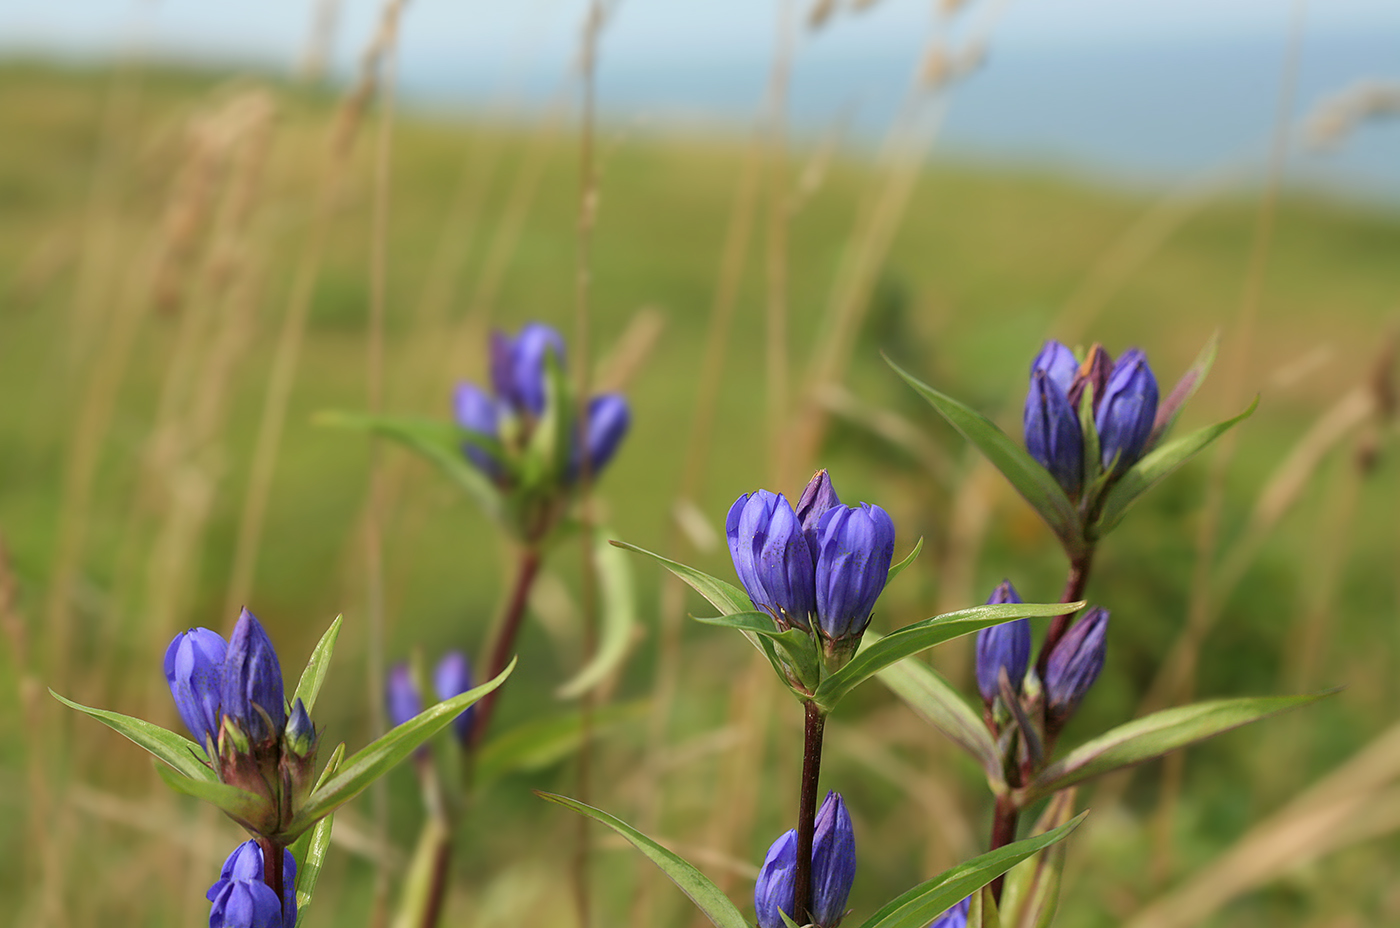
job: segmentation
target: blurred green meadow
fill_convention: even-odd
[[[873,626],[882,631],[983,599],[1006,576],[1031,601],[1058,597],[1065,565],[1054,540],[1025,503],[883,363],[881,354],[990,415],[1017,437],[1028,364],[1045,338],[1145,349],[1162,384],[1171,384],[1218,331],[1220,360],[1179,424],[1189,430],[1260,403],[1238,432],[1148,494],[1102,548],[1088,598],[1113,610],[1107,669],[1064,738],[1069,745],[1153,707],[1209,697],[1346,689],[1332,698],[1080,791],[1090,819],[1071,839],[1060,925],[1354,926],[1400,924],[1400,748],[1392,731],[1400,694],[1400,542],[1393,384],[1400,214],[1286,192],[1261,214],[1262,187],[1152,192],[941,161],[918,171],[892,238],[853,301],[832,300],[853,257],[870,245],[869,216],[899,170],[838,149],[757,147],[744,136],[644,135],[603,123],[593,144],[599,182],[588,323],[593,380],[626,390],[633,430],[598,486],[593,513],[615,536],[730,578],[722,518],[736,496],[760,486],[795,494],[816,465],[828,467],[843,499],[879,502],[898,526],[897,557],[923,537],[923,553],[882,598]],[[403,449],[317,422],[319,412],[370,408],[371,313],[382,265],[384,410],[446,419],[453,383],[485,378],[485,334],[538,319],[560,327],[576,351],[580,138],[573,118],[467,123],[400,112],[386,138],[377,108],[349,115],[336,95],[263,80],[146,69],[75,70],[11,63],[0,67],[0,651],[0,895],[22,925],[177,925],[204,921],[203,894],[239,830],[162,786],[142,752],[45,693],[178,725],[159,667],[170,637],[193,624],[227,632],[244,603],[267,625],[292,679],[327,624],[343,612],[346,627],[316,715],[329,746],[372,739],[370,663],[482,650],[513,570],[498,530],[446,479]],[[659,568],[633,558],[637,623],[626,662],[607,680],[591,768],[589,802],[636,823],[659,808],[655,832],[748,906],[756,865],[795,807],[801,713],[740,637],[665,612]],[[858,914],[983,848],[991,812],[978,769],[874,682],[841,707],[828,733],[825,785],[844,791],[856,823],[860,868],[851,904]],[[572,751],[544,752],[500,776],[462,823],[444,925],[555,925],[575,918],[568,876],[580,823],[529,790],[578,791]],[[305,925],[369,925],[393,906],[423,813],[406,769],[338,815],[331,855]],[[554,694],[581,666],[579,553],[565,545],[536,592],[495,732],[577,710]],[[693,926],[698,916],[652,866],[599,830],[590,833],[596,923]],[[269,481],[259,485],[254,462],[299,286],[310,296]],[[373,465],[382,476],[383,654],[371,653],[366,519]],[[942,672],[970,687],[970,642],[960,640],[931,653]],[[659,742],[652,702],[666,686],[676,693]],[[715,335],[716,293],[733,286],[732,319]],[[774,353],[769,329],[776,287],[787,337]],[[248,539],[248,495],[266,494],[261,529]],[[713,431],[695,439],[696,409],[713,402]],[[814,376],[813,357],[850,357]],[[707,395],[707,357],[721,374]],[[710,608],[687,592],[684,612]]]

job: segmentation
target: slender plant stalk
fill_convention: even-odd
[[[258,838],[258,842],[263,854],[264,872],[264,882],[275,893],[280,905],[283,898],[284,880],[283,868],[284,860],[284,847],[268,838]]]
[[[823,737],[826,716],[814,702],[808,701],[805,705],[804,749],[797,833],[797,855],[794,882],[794,919],[800,926],[811,922],[809,911],[811,892],[811,871],[818,789]]]
[[[535,547],[527,547],[522,550],[515,586],[508,603],[491,656],[484,679],[493,679],[502,672],[510,659],[523,618],[530,591],[542,560],[541,552]],[[474,749],[480,747],[489,726],[500,689],[488,693],[477,705],[475,719],[472,729],[472,745]]]
[[[1060,602],[1064,603],[1080,601],[1083,596],[1092,565],[1094,551],[1092,546],[1083,556],[1072,560]],[[1037,659],[1036,671],[1042,682],[1045,677],[1049,656],[1054,647],[1069,629],[1074,613],[1067,613],[1054,618],[1048,630]]]

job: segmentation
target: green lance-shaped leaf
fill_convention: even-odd
[[[61,703],[97,719],[147,751],[185,776],[201,782],[218,783],[217,775],[203,761],[205,749],[189,739],[147,721],[111,711],[84,706],[68,699],[50,689],[50,694]]]
[[[891,566],[887,574],[886,585],[893,581],[897,576],[915,560],[921,551],[923,544],[922,535],[916,542],[914,547],[908,555],[901,561]]]
[[[207,801],[239,822],[259,821],[269,805],[266,799],[234,786],[215,781],[210,781],[183,776],[167,767],[156,765],[156,772],[169,787],[180,793]]]
[[[1079,516],[1074,505],[1050,473],[1030,456],[1028,452],[983,414],[927,385],[886,357],[888,364],[961,434],[979,448],[990,461],[1037,511],[1062,541],[1072,556],[1082,552],[1084,545]]]
[[[498,676],[482,685],[435,705],[393,729],[345,761],[341,768],[331,779],[311,793],[306,804],[297,814],[288,830],[291,835],[299,834],[318,819],[351,800],[380,776],[408,756],[421,744],[450,723],[464,710],[500,686],[511,675],[517,660],[513,660]]]
[[[491,517],[500,518],[502,514],[502,498],[491,481],[466,459],[463,450],[464,445],[473,444],[498,457],[501,450],[498,443],[487,437],[442,420],[380,416],[338,411],[330,411],[317,414],[316,424],[337,428],[367,431],[391,439],[420,454],[477,501]]]
[[[996,744],[979,715],[949,683],[931,667],[918,661],[901,660],[877,672],[879,679],[917,714],[970,754],[982,767],[988,778],[994,785],[1002,782],[1002,761]],[[865,637],[873,647],[882,637],[877,634],[867,630]]]
[[[606,529],[595,534],[594,555],[602,602],[600,639],[594,657],[570,680],[559,687],[556,693],[561,699],[575,699],[590,691],[621,666],[632,643],[637,622],[634,583],[628,559],[622,551],[606,542]]]
[[[935,917],[973,893],[1023,860],[1066,837],[1083,819],[1087,812],[1064,825],[1042,835],[1025,839],[984,854],[951,869],[904,893],[884,906],[862,924],[859,928],[925,928]]]
[[[662,870],[694,903],[717,928],[750,928],[742,914],[723,892],[691,864],[612,815],[564,796],[541,791],[535,791],[541,798],[565,807],[610,827],[633,845]]]
[[[1169,394],[1159,405],[1153,429],[1147,441],[1147,448],[1155,447],[1163,436],[1169,433],[1185,404],[1199,388],[1213,365],[1218,350],[1220,335],[1218,330],[1212,336],[1192,365],[1182,376]]]
[[[734,585],[640,547],[624,542],[615,540],[610,543],[620,548],[642,554],[655,560],[694,589],[724,615],[752,612],[753,603],[742,589]]]
[[[331,658],[342,624],[343,616],[337,616],[314,649],[297,685],[290,702],[294,706],[298,698],[302,700],[308,714],[313,710],[320,689],[328,672]]]
[[[848,664],[824,680],[812,698],[823,711],[830,712],[841,699],[860,683],[901,659],[960,636],[1015,619],[1059,615],[1082,608],[1083,604],[1039,604],[1010,603],[978,606],[938,616],[904,627],[874,642],[865,643]]]
[[[779,630],[771,616],[766,613],[752,611],[716,617],[697,617],[697,621],[706,624],[737,629],[751,637],[760,636],[786,655],[788,663],[798,679],[811,689],[815,689],[821,681],[824,667],[821,654],[811,633],[798,628]],[[775,666],[781,679],[787,680],[783,668]]]
[[[584,739],[583,713],[575,710],[561,716],[534,720],[517,726],[489,740],[479,751],[475,760],[474,781],[480,789],[511,773],[539,770],[557,763],[578,750]],[[589,727],[594,738],[615,727],[645,717],[649,706],[644,700],[616,705],[609,705],[592,712]]]
[[[1257,397],[1249,407],[1239,415],[1216,424],[1198,430],[1155,449],[1142,458],[1117,480],[1105,495],[1099,515],[1091,529],[1095,538],[1103,537],[1116,526],[1132,503],[1141,495],[1155,485],[1238,423],[1252,415],[1258,404]]]
[[[1286,710],[1306,705],[1333,694],[1329,692],[1299,696],[1238,698],[1207,701],[1161,711],[1117,727],[1077,748],[1039,773],[1028,788],[1027,800],[1030,801],[1111,771],[1153,759],[1175,750]]]
[[[296,890],[298,906],[298,926],[302,921],[306,910],[313,898],[317,882],[329,848],[334,818],[333,814],[323,818],[309,831],[296,840],[291,847],[294,857],[298,861]],[[318,780],[317,787],[321,785],[337,770],[345,755],[345,745],[342,741],[336,748]]]

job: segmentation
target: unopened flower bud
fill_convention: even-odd
[[[562,368],[565,357],[565,348],[562,336],[552,327],[539,323],[530,323],[523,327],[515,340],[498,331],[492,334],[490,366],[492,383],[496,395],[508,404],[516,414],[526,414],[533,418],[539,418],[544,412],[546,400],[546,355],[553,352],[558,363]]]
[[[626,399],[619,394],[604,394],[592,398],[589,403],[587,433],[582,443],[582,452],[577,444],[572,449],[566,480],[571,483],[579,478],[581,453],[587,453],[591,476],[596,477],[611,459],[628,430],[630,423],[630,412]]]
[[[810,628],[810,615],[815,611],[814,558],[791,506],[784,496],[763,489],[740,497],[731,507],[726,520],[726,533],[736,573],[756,608],[768,612],[783,627]]]
[[[815,570],[817,623],[822,635],[831,640],[858,638],[866,629],[876,600],[886,584],[893,554],[895,531],[891,519],[881,507],[862,502],[858,507],[837,506],[823,514],[818,523]]]
[[[285,732],[284,743],[286,750],[299,757],[303,757],[314,754],[317,738],[315,728],[301,698],[297,698],[289,715]]]
[[[1098,677],[1104,665],[1109,611],[1100,607],[1092,607],[1057,642],[1049,656],[1046,667],[1045,688],[1048,712],[1053,723],[1061,724],[1069,718]]]
[[[1026,448],[1032,458],[1046,469],[1071,498],[1080,492],[1083,479],[1083,434],[1078,417],[1063,390],[1048,371],[1033,368],[1024,412],[1023,425]]]
[[[249,611],[243,609],[229,643],[222,679],[222,712],[236,720],[255,744],[280,736],[286,724],[286,709],[280,664],[274,648],[263,627]]]
[[[755,908],[758,928],[786,928],[780,911],[793,918],[796,909],[793,904],[797,841],[796,830],[789,830],[777,839],[769,848],[755,885]]]
[[[289,848],[283,850],[283,897],[279,906],[275,894],[264,882],[264,859],[261,847],[255,840],[249,840],[238,846],[224,862],[219,879],[209,889],[205,897],[214,904],[211,914],[211,926],[227,928],[242,928],[246,926],[295,926],[297,911],[295,888],[296,878],[296,862]]]
[[[1000,693],[999,674],[1004,669],[1015,692],[1020,694],[1030,659],[1031,645],[1031,632],[1029,620],[1021,618],[978,631],[976,642],[976,674],[979,691],[985,703],[990,706]],[[1022,603],[1021,599],[1009,580],[1003,580],[988,600],[988,604]]]
[[[473,681],[469,662],[461,651],[450,651],[442,658],[435,669],[433,678],[435,692],[439,699],[444,701],[455,697],[473,688]],[[461,745],[470,746],[472,729],[475,713],[475,706],[469,706],[452,722],[455,735]]]
[[[822,516],[829,510],[841,505],[827,470],[821,469],[815,473],[803,491],[795,508],[795,514],[812,549],[817,551],[817,529]]]
[[[847,901],[854,881],[856,866],[853,826],[841,795],[835,792],[829,792],[816,816],[811,877],[811,901],[809,913],[814,924],[828,928],[837,925],[845,914]]]
[[[390,668],[386,681],[386,705],[388,721],[391,728],[396,727],[412,719],[423,711],[422,699],[415,684],[409,665],[405,663],[399,663]]]
[[[1142,350],[1130,349],[1119,359],[1107,381],[1102,405],[1098,407],[1095,422],[1098,433],[1103,467],[1115,474],[1123,473],[1142,456],[1155,421],[1159,396],[1158,385]]]
[[[195,740],[204,746],[209,738],[217,739],[219,728],[219,707],[222,696],[222,674],[228,646],[221,636],[207,628],[193,628],[177,635],[168,648],[164,660],[164,672],[179,714]]]
[[[454,394],[454,413],[456,421],[463,429],[490,439],[500,439],[500,414],[497,401],[474,384],[465,382],[458,385]],[[501,476],[503,472],[500,462],[487,450],[468,441],[464,444],[463,449],[468,459],[482,471],[494,479]]]

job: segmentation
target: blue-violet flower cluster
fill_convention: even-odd
[[[811,892],[807,907],[812,923],[822,928],[834,928],[844,916],[856,869],[853,825],[840,793],[829,792],[817,813],[811,863]],[[795,894],[797,835],[795,830],[789,830],[776,840],[768,851],[755,886],[755,906],[758,928],[786,928],[780,911],[795,919]]]
[[[853,508],[842,505],[825,470],[813,476],[794,509],[783,495],[762,490],[740,496],[730,509],[726,521],[726,533],[736,573],[756,608],[771,615],[781,629],[796,627],[820,635],[827,658],[845,659],[853,652],[871,617],[874,604],[885,585],[892,560],[895,533],[891,519],[882,508],[865,502]]]
[[[1072,499],[1089,489],[1085,482],[1101,472],[1111,478],[1120,476],[1146,452],[1155,426],[1159,395],[1157,382],[1141,349],[1129,349],[1115,363],[1099,344],[1092,346],[1082,364],[1068,347],[1054,340],[1047,342],[1032,363],[1023,424],[1027,450],[1034,459],[1047,469]],[[1098,460],[1086,461],[1085,434],[1091,426],[1098,438]],[[1084,411],[1080,408],[1084,391],[1091,391],[1092,401]]]
[[[296,878],[296,862],[290,850],[283,849],[283,890],[281,900],[264,881],[264,853],[256,841],[250,840],[237,847],[224,863],[219,878],[205,894],[211,903],[210,928],[292,928],[296,925],[297,909],[295,886]]]

